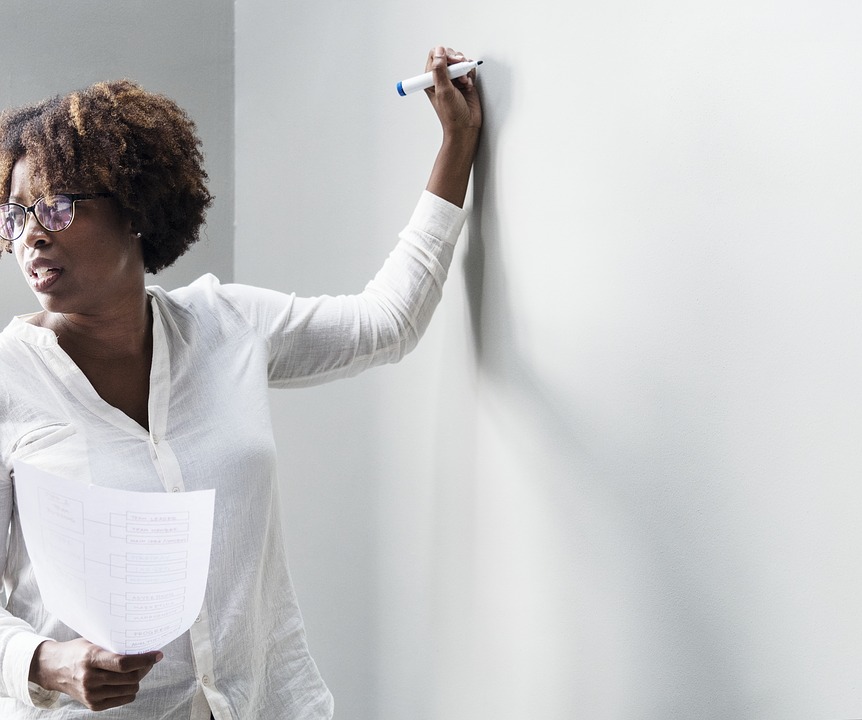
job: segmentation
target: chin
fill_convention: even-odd
[[[76,312],[68,301],[65,301],[61,298],[54,295],[42,293],[34,293],[43,310],[49,313],[59,314],[64,313],[72,313]]]

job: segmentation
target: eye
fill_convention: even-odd
[[[71,210],[72,204],[72,200],[66,195],[59,194],[43,198],[43,202],[46,208],[53,212],[67,212]]]
[[[73,210],[73,202],[69,197],[59,194],[40,199],[36,209],[39,220],[47,230],[62,230],[70,224]]]
[[[19,205],[13,203],[0,205],[0,238],[7,241],[11,241],[17,238],[20,234],[23,228],[25,213],[24,209]]]

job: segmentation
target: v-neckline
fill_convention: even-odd
[[[152,312],[153,349],[149,378],[148,411],[149,430],[118,408],[110,404],[100,396],[84,373],[60,345],[54,332],[27,322],[27,315],[15,318],[23,327],[18,328],[20,336],[30,344],[44,347],[50,351],[44,354],[48,366],[70,392],[91,412],[130,434],[139,437],[150,437],[157,443],[164,435],[167,424],[167,410],[170,393],[170,359],[163,319],[157,298],[147,290]]]

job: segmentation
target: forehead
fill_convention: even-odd
[[[29,199],[32,191],[29,163],[26,156],[22,156],[15,163],[12,170],[10,181],[10,196],[20,200],[25,200]]]
[[[67,178],[57,181],[44,175],[41,170],[45,169],[37,164],[33,165],[27,155],[23,155],[14,162],[9,178],[9,198],[19,202],[26,200],[33,202],[41,197],[51,194],[67,192],[101,191],[97,186],[94,191],[93,184],[80,179]]]

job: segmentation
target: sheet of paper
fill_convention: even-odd
[[[46,608],[81,636],[106,649],[125,655],[157,650],[186,631],[195,620],[202,606],[208,573],[213,521],[215,490],[180,493],[153,493],[131,492],[90,485],[58,477],[19,460],[14,463],[16,496],[26,546]]]

